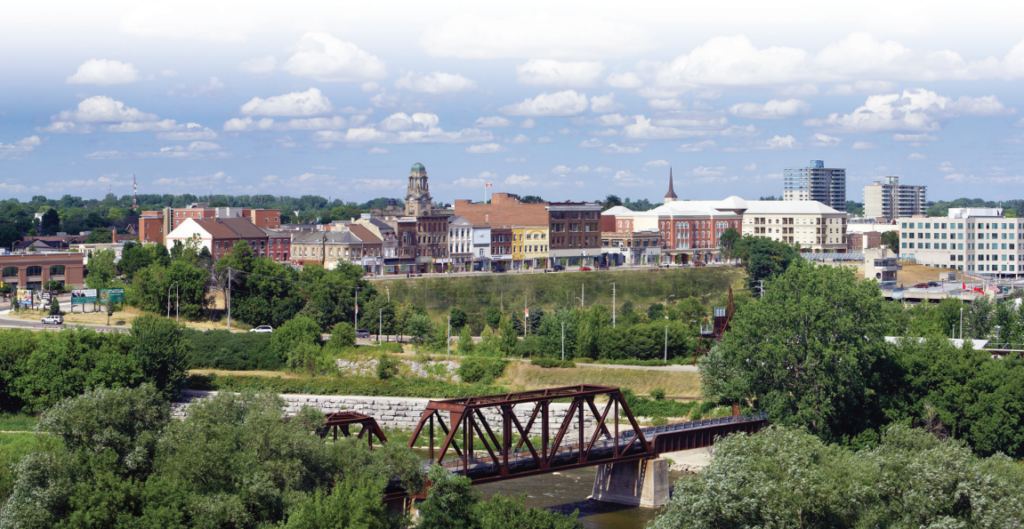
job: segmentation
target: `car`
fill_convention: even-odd
[[[41,321],[42,324],[52,324],[59,325],[64,323],[62,316],[58,315],[50,315],[42,318]]]
[[[262,325],[256,327],[249,330],[249,332],[260,333],[273,333],[273,328],[268,325]]]
[[[928,283],[920,283],[913,285],[912,289],[913,288],[928,288]]]
[[[556,264],[552,266],[552,270],[557,272],[558,271],[564,271],[565,269],[564,265]]]
[[[368,330],[362,329],[357,329],[356,332],[356,336],[357,338],[368,339],[370,338],[370,334]]]
[[[700,261],[695,261],[693,264],[693,266],[698,267],[703,267],[707,265],[704,262]]]
[[[506,270],[503,266],[497,265],[492,268],[492,272],[495,273],[502,273],[506,272]]]
[[[593,270],[589,267],[587,266],[581,266],[579,269],[579,271],[583,272],[584,271],[589,271]]]
[[[926,284],[930,287],[941,287],[942,285],[940,282],[936,281],[930,281]]]

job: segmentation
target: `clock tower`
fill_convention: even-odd
[[[417,163],[412,166],[410,173],[407,194],[405,200],[405,215],[415,217],[428,216],[432,214],[432,199],[429,193],[429,189],[427,175],[425,168],[421,163]]]

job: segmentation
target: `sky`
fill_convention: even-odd
[[[126,195],[135,174],[139,193],[316,195],[358,202],[381,196],[404,197],[409,168],[418,161],[426,166],[434,200],[483,199],[486,191],[538,195],[549,200],[596,200],[608,194],[661,202],[671,166],[679,199],[716,200],[735,194],[749,199],[782,194],[782,170],[818,160],[847,170],[847,199],[862,201],[862,186],[890,174],[909,184],[928,185],[929,200],[973,197],[996,200],[1024,197],[1024,6],[1019,2],[908,2],[871,0],[822,6],[797,1],[632,2],[294,1],[273,3],[130,1],[54,2],[45,0],[6,6],[0,20],[0,198]]]

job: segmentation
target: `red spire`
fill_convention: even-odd
[[[669,198],[674,199],[678,198],[675,192],[674,193],[673,182],[672,169],[670,166],[670,177],[669,188],[665,198]]]

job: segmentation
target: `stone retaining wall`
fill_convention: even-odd
[[[339,396],[281,394],[286,403],[285,414],[291,416],[304,406],[313,407],[325,413],[344,411],[353,411],[363,413],[372,417],[383,427],[410,430],[414,429],[431,399],[419,398]],[[181,401],[171,403],[172,418],[182,419],[186,416],[192,400],[199,399],[217,394],[217,392],[187,390],[183,392]],[[569,403],[550,403],[549,408],[549,427],[553,438],[562,423],[570,405]],[[531,403],[514,407],[517,417],[524,428],[536,405]],[[492,428],[501,428],[501,418],[499,409],[493,408],[482,413]],[[588,409],[585,414],[585,433],[593,432],[595,421]],[[435,427],[435,436],[443,435],[439,427]],[[540,434],[539,424],[535,424],[533,432]],[[444,414],[447,423],[448,415]]]

